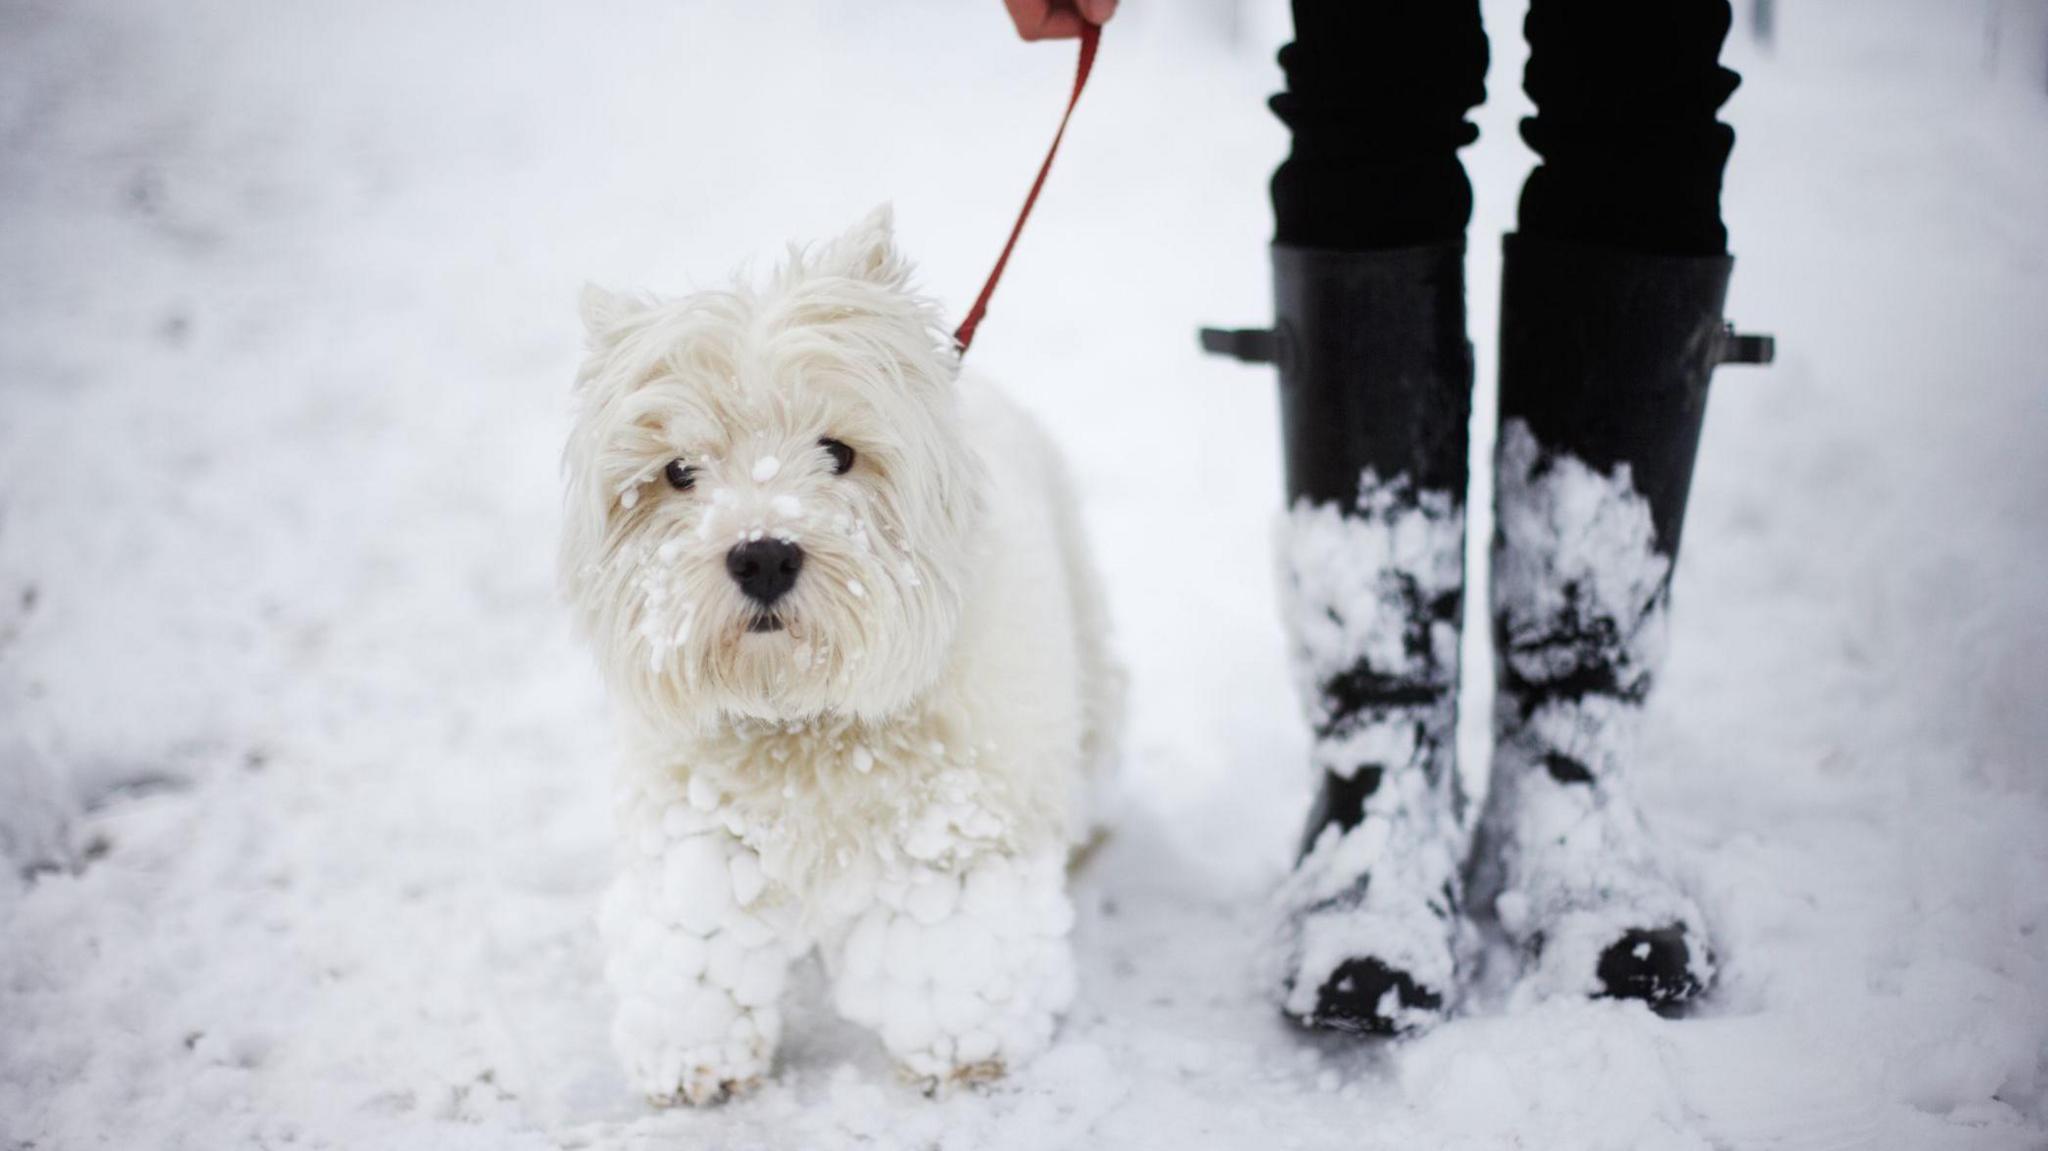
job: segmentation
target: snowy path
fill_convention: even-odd
[[[680,289],[894,199],[905,244],[957,313],[992,255],[1067,82],[1067,51],[1016,49],[984,4],[339,4],[79,1],[0,6],[0,853],[65,868],[0,885],[0,1147],[1140,1147],[2031,1148],[2048,1139],[2048,450],[2048,106],[1975,79],[1976,26],[1931,2],[1785,4],[1783,52],[1745,68],[1728,210],[1739,256],[1732,313],[1782,337],[1777,370],[1724,376],[1709,424],[1644,794],[1718,915],[1727,977],[1705,1011],[1675,1023],[1620,1004],[1483,1005],[1476,1015],[1401,1047],[1310,1042],[1284,1029],[1249,981],[1263,894],[1285,865],[1308,783],[1273,612],[1269,550],[1278,468],[1268,380],[1194,355],[1191,325],[1265,316],[1263,181],[1283,142],[1263,108],[1279,4],[1234,44],[1191,12],[1133,11],[1115,27],[1065,159],[974,354],[1056,429],[1083,480],[1136,690],[1123,827],[1082,881],[1083,999],[1052,1056],[1001,1087],[931,1103],[899,1086],[859,1033],[799,1009],[781,1080],[748,1102],[705,1113],[647,1113],[611,1066],[591,920],[607,857],[605,706],[551,591],[557,473],[581,279]],[[1513,5],[1492,4],[1495,102],[1475,151],[1474,336],[1489,363],[1496,247],[1527,155],[1513,139],[1521,49]]]

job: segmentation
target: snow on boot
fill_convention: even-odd
[[[1698,905],[1679,882],[1624,786],[1640,715],[1663,657],[1671,579],[1711,373],[1718,363],[1769,359],[1768,339],[1735,337],[1721,318],[1731,259],[1641,255],[1510,236],[1504,266],[1493,601],[1497,662],[1493,780],[1478,829],[1471,888],[1476,907],[1522,948],[1538,991],[1624,997],[1670,1006],[1700,994],[1715,977],[1709,935]]]
[[[1205,334],[1215,350],[1271,348],[1279,363],[1289,512],[1279,534],[1283,609],[1299,688],[1314,734],[1312,761],[1320,783],[1298,861],[1281,892],[1282,921],[1275,976],[1287,1015],[1310,1027],[1383,1034],[1412,1030],[1439,1019],[1452,999],[1461,926],[1461,836],[1454,731],[1464,567],[1463,534],[1472,366],[1464,331],[1463,245],[1451,244],[1370,253],[1273,247],[1277,330],[1269,345],[1261,333]]]

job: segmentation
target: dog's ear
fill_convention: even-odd
[[[830,243],[821,262],[825,269],[854,278],[891,286],[902,286],[908,278],[909,268],[895,247],[892,206],[885,202],[874,209],[858,223]]]
[[[579,310],[585,329],[587,346],[593,350],[604,348],[615,342],[628,319],[641,308],[640,301],[629,295],[611,291],[587,282],[579,295]]]

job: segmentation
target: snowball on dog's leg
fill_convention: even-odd
[[[1048,851],[1028,857],[994,856],[977,859],[962,873],[919,869],[900,882],[884,883],[876,902],[855,920],[842,942],[835,970],[835,1000],[844,1017],[875,1030],[906,1075],[936,1090],[954,1082],[993,1078],[1033,1058],[1049,1044],[1058,1018],[1070,1004],[1076,987],[1070,935],[1075,913],[1065,891],[1064,851]]]
[[[633,1086],[658,1103],[708,1104],[747,1090],[768,1073],[781,1030],[779,1003],[789,965],[800,948],[783,910],[774,906],[755,854],[682,799],[634,795],[627,800],[625,862],[606,898],[600,923],[609,952],[605,973],[618,999],[612,1036]]]

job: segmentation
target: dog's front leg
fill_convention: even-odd
[[[920,867],[879,887],[876,901],[857,918],[841,942],[833,969],[837,1009],[847,1018],[877,1031],[905,1074],[934,1092],[956,1082],[996,1077],[1036,1056],[1050,1041],[1056,1020],[1073,999],[1075,976],[1070,935],[1075,915],[1065,890],[1064,848],[1019,855],[985,855],[954,871]]]
[[[624,862],[605,901],[600,925],[608,948],[606,975],[618,999],[612,1037],[632,1084],[658,1104],[715,1102],[752,1088],[769,1070],[782,1025],[778,1004],[791,960],[800,950],[786,909],[763,881],[756,854],[681,799],[638,793],[628,796],[622,818]]]

